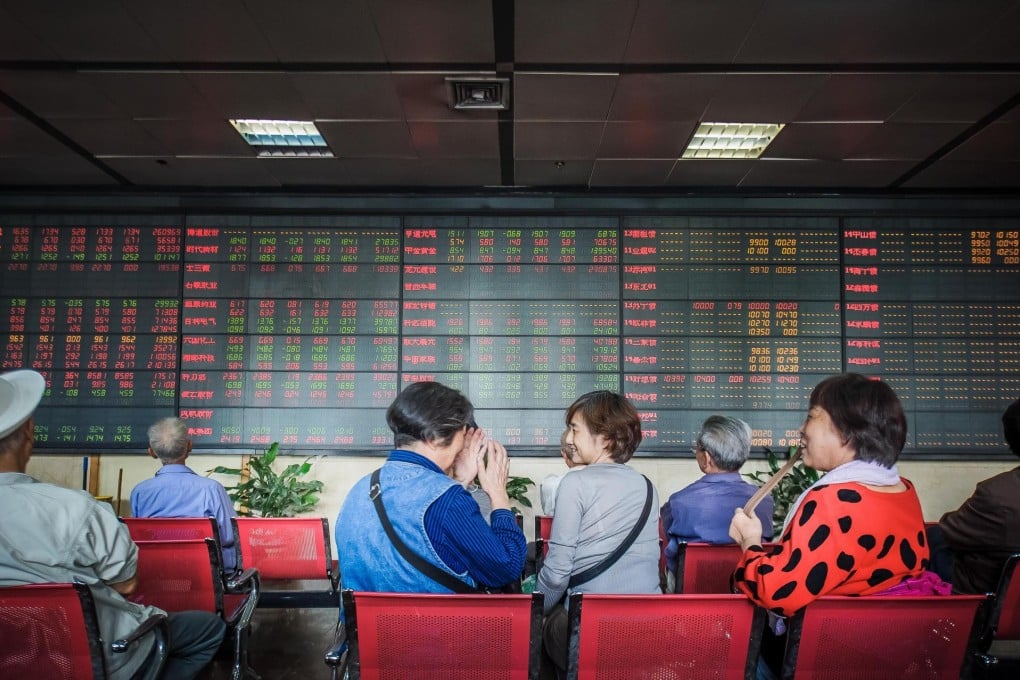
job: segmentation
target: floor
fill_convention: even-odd
[[[307,609],[271,609],[261,608],[256,610],[253,618],[249,654],[249,666],[264,680],[314,679],[319,678],[326,680],[330,677],[329,669],[323,661],[323,654],[332,643],[338,616],[338,610],[325,608]],[[222,652],[197,680],[231,680],[232,655]]]

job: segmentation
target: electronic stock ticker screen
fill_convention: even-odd
[[[481,425],[514,451],[557,448],[565,407],[583,392],[602,388],[626,393],[642,414],[644,438],[639,454],[687,454],[703,419],[714,413],[732,414],[752,424],[755,447],[783,448],[796,442],[811,389],[824,377],[851,370],[884,379],[897,391],[909,415],[908,452],[963,455],[1004,452],[999,418],[1004,407],[1020,394],[1020,243],[1016,220],[713,216],[289,216],[61,216],[0,219],[0,358],[3,370],[31,367],[45,375],[48,388],[36,417],[38,449],[108,449],[145,447],[147,426],[160,417],[178,413],[188,421],[197,449],[257,449],[277,440],[284,449],[349,452],[386,449],[392,442],[384,411],[405,384],[436,379],[469,395]]]

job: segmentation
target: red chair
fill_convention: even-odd
[[[250,634],[250,622],[259,599],[259,575],[256,569],[246,569],[238,576],[224,583],[220,578],[221,570],[216,549],[212,539],[175,541],[136,541],[139,549],[137,576],[138,586],[132,600],[140,604],[152,605],[169,612],[198,610],[216,613],[226,622],[233,637],[234,646],[233,679],[237,680],[251,673],[248,664],[248,641]]]
[[[679,542],[679,546],[676,578],[676,592],[687,594],[732,594],[730,579],[743,553],[738,544],[716,544]]]
[[[350,646],[346,670],[351,680],[379,680],[384,677],[405,680],[476,680],[480,678],[499,678],[503,680],[537,680],[540,665],[542,594],[449,595],[357,592],[344,590],[343,601],[347,640]]]
[[[720,680],[742,680],[753,677],[761,641],[765,613],[742,595],[616,595],[585,593],[573,593],[570,598],[569,621],[569,647],[567,676],[569,680],[631,680],[635,678],[677,679],[696,678],[716,678]]]
[[[234,520],[240,557],[245,565],[257,568],[262,582],[274,588],[262,591],[259,604],[265,607],[339,607],[338,575],[332,558],[328,519],[324,517],[304,518],[300,517],[276,518],[239,517]],[[291,581],[326,581],[325,590],[311,590]]]
[[[88,586],[81,583],[23,585],[0,588],[0,677],[14,679],[38,678],[48,680],[63,680],[104,679],[108,677],[93,596]],[[155,634],[156,653],[145,672],[146,680],[157,677],[166,659],[168,631],[165,614],[152,615],[125,639],[112,641],[110,647],[114,653],[122,653],[150,632]]]
[[[1008,558],[1001,574],[992,607],[981,636],[981,653],[977,657],[982,666],[989,667],[998,664],[1005,659],[1016,660],[1018,655],[1002,644],[992,647],[995,643],[1007,641],[1015,648],[1013,641],[1020,640],[1020,577],[1017,570],[1020,565],[1020,553],[1015,553]]]
[[[838,680],[842,678],[864,678],[879,680],[956,680],[970,675],[965,667],[970,653],[977,644],[979,612],[988,599],[980,595],[950,595],[946,596],[923,596],[821,597],[791,618],[782,678]]]
[[[553,516],[549,515],[536,515],[534,518],[534,528],[536,543],[535,555],[536,563],[535,567],[536,573],[540,571],[543,562],[548,552],[548,541],[551,534]]]
[[[143,541],[178,540],[203,540],[207,538],[213,538],[222,562],[223,549],[218,525],[214,517],[203,517],[177,518],[155,517],[148,518],[128,517],[121,518],[122,522],[127,526],[132,539],[136,542]],[[240,560],[236,560],[235,564],[240,564]],[[229,550],[235,550],[236,555],[236,547]]]

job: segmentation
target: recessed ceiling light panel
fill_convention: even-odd
[[[682,157],[684,159],[757,159],[775,137],[783,128],[785,124],[764,124],[714,123],[700,123]]]
[[[313,121],[295,121],[248,119],[233,119],[229,122],[238,131],[248,144],[254,148],[260,157],[333,157],[332,153]]]

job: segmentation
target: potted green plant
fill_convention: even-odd
[[[528,487],[536,485],[534,481],[528,477],[510,476],[507,481],[506,486],[506,490],[511,501],[515,501],[526,507],[531,508],[532,504],[529,498],[527,497]],[[519,515],[524,514],[515,505],[510,508],[515,514]]]
[[[773,489],[771,493],[774,504],[773,520],[774,528],[774,535],[778,538],[781,534],[787,513],[791,504],[809,487],[819,479],[819,473],[815,470],[805,466],[799,460],[790,471]],[[782,463],[769,447],[765,447],[769,471],[761,470],[751,473],[745,473],[744,476],[761,486],[782,467],[783,462],[791,457],[797,449],[797,445],[791,445],[787,451],[785,458]]]
[[[235,486],[227,488],[228,494],[234,502],[240,516],[289,517],[312,510],[318,502],[323,486],[322,481],[301,479],[310,471],[311,465],[308,457],[301,463],[290,464],[279,474],[273,468],[280,446],[274,441],[264,454],[251,456],[244,468],[231,468],[224,466],[217,466],[208,472],[220,474],[235,475],[243,479]]]

